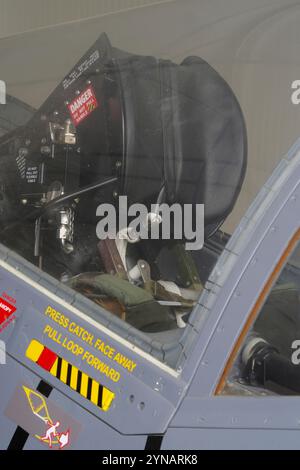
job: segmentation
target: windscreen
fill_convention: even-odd
[[[240,3],[230,14],[224,4],[211,15],[208,2],[189,0],[171,2],[32,32],[0,41],[2,97],[0,110],[0,242],[67,288],[74,290],[88,300],[87,307],[97,304],[100,323],[108,318],[126,338],[132,332],[148,344],[177,345],[204,290],[212,270],[245,211],[279,160],[298,136],[297,84],[298,58],[294,44],[287,39],[297,32],[298,7],[288,6],[289,2]],[[163,345],[158,356],[164,360]]]

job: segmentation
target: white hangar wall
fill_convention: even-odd
[[[138,7],[159,3],[164,3],[170,0],[70,0],[0,0],[0,37],[9,36],[38,28],[56,25],[66,22],[78,20]]]
[[[102,31],[107,32],[114,46],[133,52],[167,58],[179,62],[188,55],[199,55],[217,69],[231,85],[240,102],[246,118],[249,140],[249,159],[246,180],[235,210],[224,226],[225,230],[232,231],[259,190],[283,155],[300,135],[300,103],[297,107],[291,101],[291,85],[294,80],[300,80],[300,4],[292,0],[170,0],[161,2],[154,0],[44,0],[0,0],[0,37],[8,36],[27,30],[70,22],[74,23],[35,33],[30,33],[0,41],[1,78],[7,82],[9,93],[37,108]],[[98,19],[76,23],[81,19],[86,19],[100,14]],[[121,10],[119,14],[107,15]],[[23,67],[20,74],[20,63]]]

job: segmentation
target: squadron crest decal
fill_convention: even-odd
[[[43,436],[35,435],[37,439],[47,444],[51,450],[53,447],[61,449],[65,448],[69,444],[70,440],[70,430],[63,432],[59,432],[59,430],[61,423],[52,419],[49,413],[45,398],[40,394],[24,386],[23,385],[23,389],[25,393],[30,407],[33,414],[44,422],[46,427],[45,433]]]

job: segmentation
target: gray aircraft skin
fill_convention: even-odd
[[[13,320],[1,331],[2,349],[6,344],[6,364],[0,366],[1,399],[0,404],[0,447],[5,450],[14,444],[17,448],[43,450],[50,448],[35,429],[48,429],[40,418],[42,412],[53,423],[58,420],[63,437],[62,446],[71,449],[169,449],[300,449],[300,414],[297,396],[231,396],[218,394],[232,353],[245,331],[251,329],[258,306],[267,295],[267,287],[272,281],[291,241],[298,237],[300,205],[300,140],[289,152],[263,187],[231,238],[214,269],[186,328],[185,334],[188,341],[167,347],[157,340],[147,344],[144,336],[133,335],[132,328],[128,326],[127,336],[118,333],[118,323],[114,324],[105,311],[99,320],[99,308],[83,297],[59,283],[4,247],[0,247],[1,296],[10,304],[16,300]],[[112,404],[105,412],[37,363],[41,350],[28,352],[33,340],[38,348],[46,347],[85,374],[100,383],[114,394]],[[108,348],[94,354],[121,375],[118,382],[98,371],[61,344],[66,329],[45,314],[50,307],[101,340]],[[129,360],[125,363],[116,363],[109,354],[113,349]],[[69,339],[92,352],[86,341],[68,333]],[[45,327],[56,329],[58,335],[49,339]],[[17,398],[23,394],[23,403]],[[176,348],[182,348],[179,356]]]

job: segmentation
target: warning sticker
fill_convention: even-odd
[[[43,369],[75,391],[98,407],[103,411],[108,411],[115,397],[114,393],[99,383],[57,354],[36,340],[32,340],[27,349],[26,353],[26,357]]]
[[[5,322],[13,315],[16,310],[16,308],[17,307],[13,306],[4,300],[5,299],[0,298],[0,326]]]
[[[32,385],[26,385],[19,383],[12,396],[4,412],[5,416],[33,437],[46,446],[45,449],[60,450],[67,449],[71,450],[75,448],[83,426],[77,421],[64,409],[58,406],[55,401],[52,401],[42,393],[32,388]],[[49,387],[51,392],[53,387]]]
[[[70,104],[68,106],[74,125],[77,126],[91,114],[94,110],[98,108],[99,105],[96,97],[92,87],[90,86],[83,92]]]

